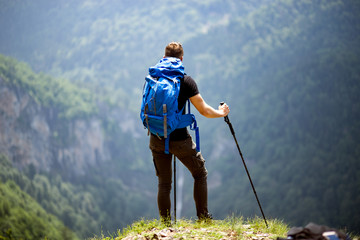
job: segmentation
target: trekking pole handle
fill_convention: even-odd
[[[225,116],[224,119],[225,122],[229,123],[230,122],[228,116]],[[220,102],[220,106],[221,106],[226,102],[221,101],[223,102]]]
[[[224,120],[229,126],[231,132],[234,137],[235,137],[235,132],[229,119],[227,115],[226,117],[225,115]],[[224,103],[225,102],[220,102],[220,106],[222,106]]]

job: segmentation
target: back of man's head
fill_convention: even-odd
[[[183,56],[183,48],[181,44],[182,43],[176,42],[171,42],[166,46],[165,51],[165,57],[173,57],[181,59]]]

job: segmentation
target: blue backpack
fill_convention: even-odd
[[[196,150],[200,152],[199,129],[194,115],[190,113],[190,102],[188,99],[188,114],[183,114],[184,108],[180,110],[178,108],[178,100],[180,89],[180,80],[184,78],[184,68],[181,60],[177,58],[169,57],[160,60],[159,63],[154,66],[149,68],[149,74],[145,79],[140,116],[144,126],[148,131],[157,136],[165,138],[165,153],[169,154],[169,139],[170,133],[179,128],[183,128],[190,126],[190,130],[195,130],[196,136]]]

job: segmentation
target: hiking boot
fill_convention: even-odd
[[[204,214],[203,214],[198,217],[198,222],[202,222],[211,223],[213,219],[212,215],[208,213]]]
[[[171,227],[172,225],[171,218],[169,217],[165,218],[161,218],[161,224],[163,224],[167,227]]]

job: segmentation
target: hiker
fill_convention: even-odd
[[[194,179],[194,187],[193,191],[198,220],[212,219],[208,211],[207,194],[207,170],[205,167],[205,161],[200,151],[196,151],[196,146],[188,132],[187,127],[174,130],[169,136],[168,155],[165,151],[165,138],[151,133],[149,148],[151,149],[156,173],[158,180],[158,194],[157,199],[160,217],[163,220],[171,221],[170,211],[171,207],[170,193],[172,182],[172,153],[178,158],[190,172]],[[215,109],[208,105],[204,100],[200,94],[196,83],[193,78],[186,74],[180,81],[180,90],[178,98],[178,109],[182,110],[188,99],[193,104],[200,114],[208,118],[217,118],[227,116],[229,112],[229,107],[224,104]],[[176,58],[182,62],[183,58],[183,48],[181,44],[177,42],[171,42],[166,46],[164,58]]]

